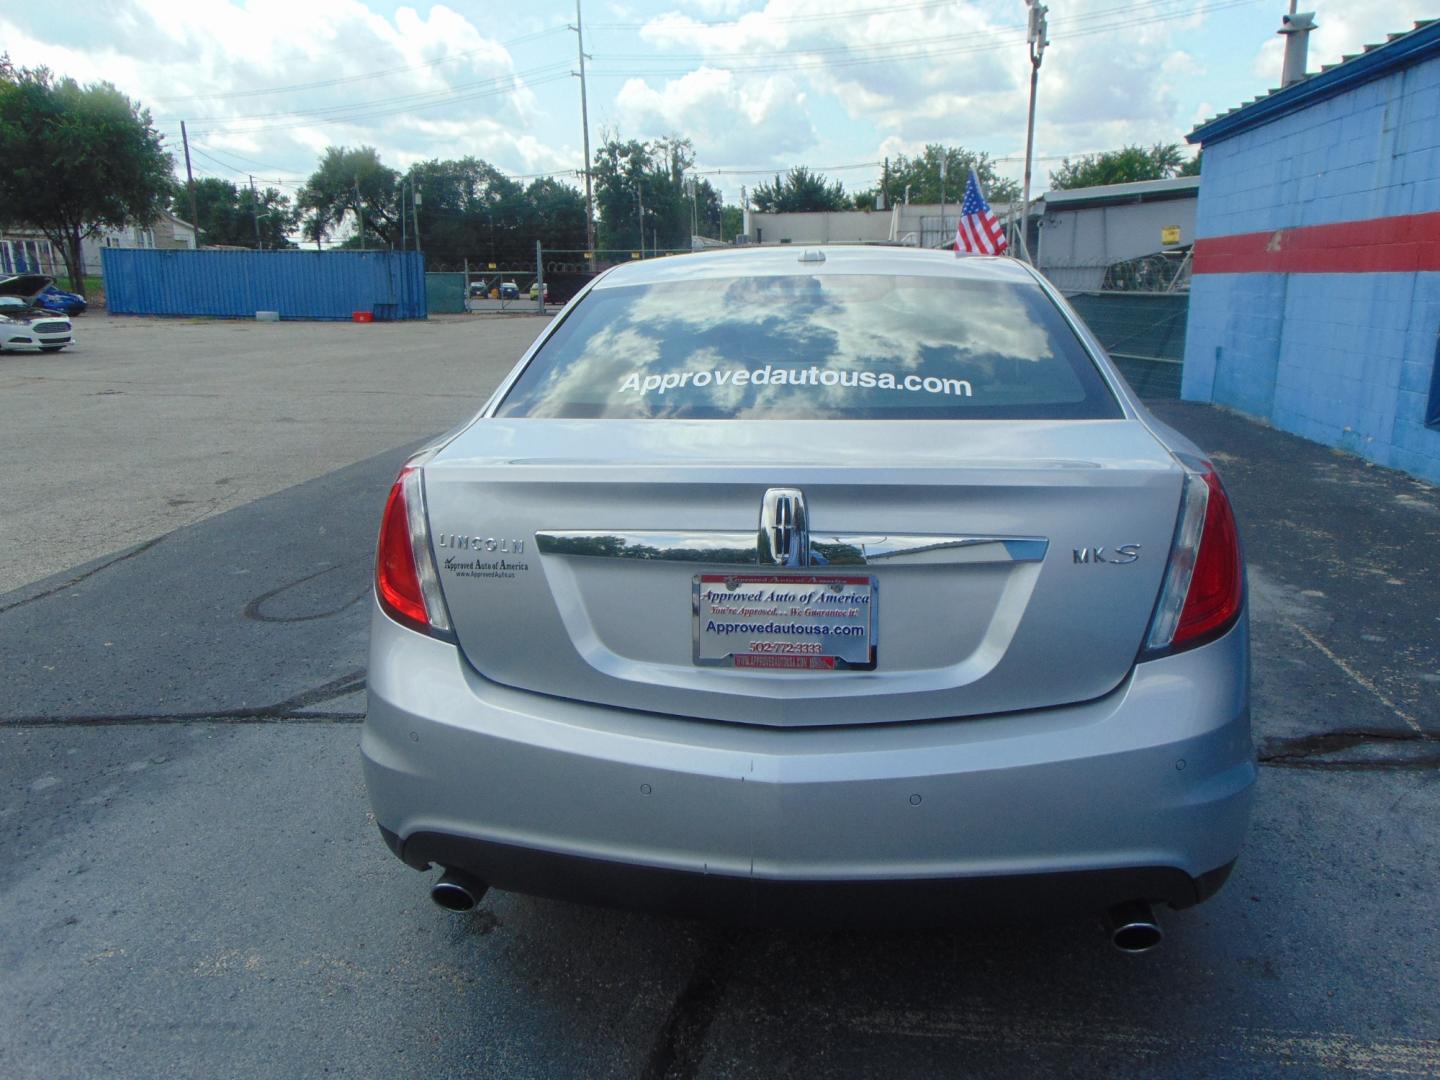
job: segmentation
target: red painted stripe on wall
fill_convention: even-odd
[[[1440,212],[1435,212],[1200,239],[1194,245],[1193,274],[1240,273],[1350,273],[1440,271]]]

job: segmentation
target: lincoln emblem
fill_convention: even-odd
[[[757,542],[760,563],[791,567],[809,566],[809,542],[808,519],[804,495],[799,489],[773,488],[766,491],[762,503],[760,526]]]

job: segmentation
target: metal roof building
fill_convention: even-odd
[[[1032,245],[1036,266],[1065,293],[1102,289],[1109,269],[1117,263],[1166,252],[1178,252],[1194,241],[1199,177],[1176,178],[1048,191],[1038,201]]]

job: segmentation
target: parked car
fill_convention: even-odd
[[[47,352],[59,350],[73,343],[72,326],[69,318],[37,306],[36,298],[54,280],[43,275],[23,274],[0,279],[0,350],[19,349],[36,349]]]
[[[540,297],[542,287],[539,282],[532,282],[529,291],[529,299],[536,302]],[[543,285],[544,302],[548,303],[550,299],[549,284]]]
[[[1116,946],[1140,952],[1160,940],[1153,905],[1183,908],[1207,899],[1226,881],[1246,833],[1256,767],[1250,732],[1246,595],[1240,540],[1225,488],[1203,451],[1148,413],[1061,295],[1017,260],[912,249],[749,249],[624,264],[599,277],[542,333],[475,419],[409,459],[392,486],[380,526],[362,757],[374,814],[389,848],[411,868],[441,867],[431,897],[453,910],[473,907],[488,887],[765,923],[952,923],[977,910],[1108,913]]]
[[[37,306],[47,310],[62,313],[72,318],[85,312],[88,306],[86,299],[82,295],[59,289],[53,283],[38,294],[35,302]]]
[[[520,293],[518,286],[514,281],[505,281],[500,283],[499,288],[499,298],[503,300],[510,300],[519,299]]]

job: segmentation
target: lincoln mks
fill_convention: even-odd
[[[1060,295],[1017,260],[892,248],[787,246],[690,255],[621,266],[598,277],[548,326],[473,420],[410,458],[391,488],[379,535],[363,759],[376,819],[391,850],[414,869],[440,869],[431,894],[445,907],[469,909],[488,888],[776,924],[952,923],[994,911],[1108,912],[1117,945],[1140,951],[1159,939],[1153,908],[1193,906],[1221,887],[1242,845],[1256,772],[1249,725],[1249,653],[1241,543],[1224,486],[1203,452],[1147,412]]]

